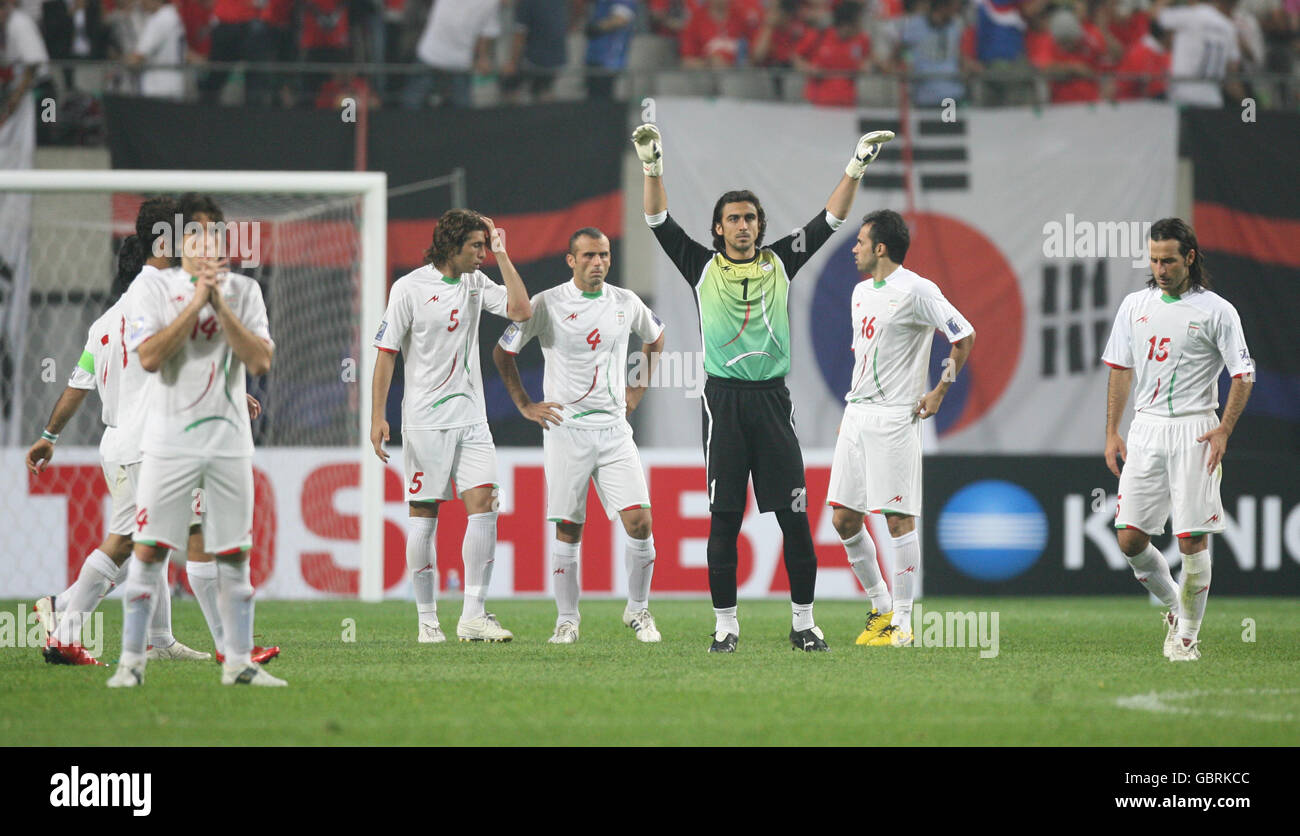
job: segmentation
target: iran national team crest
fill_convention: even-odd
[[[618,325],[621,326],[624,324],[625,318],[625,312],[621,310],[616,312],[616,320]]]
[[[1189,338],[1195,338],[1199,335],[1200,327],[1199,323],[1189,323],[1187,330],[1187,334]]]

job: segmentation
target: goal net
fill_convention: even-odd
[[[62,591],[105,534],[111,507],[96,448],[103,430],[98,395],[90,394],[63,431],[50,467],[39,476],[27,473],[24,454],[39,435],[79,359],[89,326],[111,303],[110,290],[122,241],[133,232],[139,205],[151,195],[211,194],[223,211],[230,268],[256,279],[262,290],[277,351],[269,374],[249,381],[249,393],[262,402],[262,416],[253,422],[255,497],[253,580],[263,597],[293,598],[327,594],[379,599],[384,588],[382,465],[368,451],[372,330],[382,317],[386,294],[386,175],[375,173],[72,171],[0,171],[0,272],[3,276],[4,316],[0,339],[3,421],[0,431],[5,478],[0,478],[0,526],[7,532],[7,557],[0,566],[0,597],[33,597]]]

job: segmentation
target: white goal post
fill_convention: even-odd
[[[0,198],[8,193],[51,194],[92,193],[126,193],[131,194],[200,192],[218,195],[236,193],[248,195],[352,196],[360,199],[359,248],[359,309],[356,313],[359,355],[355,358],[360,419],[356,441],[360,454],[360,556],[358,594],[363,601],[380,601],[383,595],[383,465],[370,450],[369,435],[373,357],[369,338],[385,311],[387,286],[387,174],[380,172],[194,171],[188,170],[0,170]],[[42,404],[38,409],[47,410],[51,404]],[[44,420],[26,416],[23,421]]]

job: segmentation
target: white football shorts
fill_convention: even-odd
[[[254,498],[254,488],[251,457],[176,458],[155,456],[146,453],[140,466],[134,536],[136,540],[182,551],[186,549],[189,529],[196,510],[195,488],[203,488],[202,516],[205,551],[226,554],[251,548]]]
[[[1126,442],[1128,457],[1124,460],[1119,483],[1115,528],[1135,528],[1148,535],[1163,534],[1165,521],[1172,515],[1173,532],[1180,537],[1203,533],[1218,533],[1225,530],[1224,513],[1220,493],[1222,464],[1212,474],[1208,470],[1210,444],[1195,440],[1218,426],[1219,419],[1212,413],[1174,418],[1138,415],[1133,420]]]
[[[110,534],[132,537],[136,530],[136,497],[140,465],[139,461],[126,464],[105,461],[101,463],[111,500],[111,516],[108,530]]]
[[[850,404],[846,407],[837,438],[827,494],[827,504],[864,512],[892,512],[919,517],[922,503],[922,419],[913,415],[911,407],[872,407]]]
[[[650,507],[647,483],[630,426],[625,421],[611,427],[599,429],[580,429],[552,426],[543,433],[544,466],[547,488],[547,520],[555,522],[585,523],[589,481],[594,482],[597,494],[609,519],[613,520],[620,511]]]
[[[494,443],[487,423],[481,423],[463,427],[444,429],[411,429],[402,433],[402,451],[406,485],[406,502],[448,501],[457,498],[459,492],[482,486],[498,486],[498,475]]]

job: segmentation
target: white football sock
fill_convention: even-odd
[[[738,609],[738,605],[726,608],[714,608],[715,616],[715,633],[729,633],[739,636]]]
[[[857,534],[850,538],[842,541],[852,570],[862,586],[871,599],[873,608],[881,614],[890,612],[893,608],[892,598],[879,566],[876,547],[864,526]]]
[[[485,615],[485,601],[493,570],[495,557],[498,511],[468,515],[462,549],[462,555],[465,573],[464,602],[461,620],[465,621]]]
[[[1161,552],[1148,542],[1146,548],[1136,556],[1127,558],[1136,579],[1177,616],[1179,612],[1179,593],[1177,584],[1173,580],[1167,560]]]
[[[96,549],[85,560],[74,583],[63,595],[64,613],[55,632],[55,639],[64,644],[79,642],[84,621],[97,607],[100,601],[112,587],[114,578],[118,575],[119,568],[104,551]]]
[[[67,604],[75,589],[80,576],[80,572],[77,579],[67,588],[53,597],[54,607],[54,612],[61,615],[67,610]],[[90,554],[100,553],[104,553],[97,549]],[[85,565],[83,561],[83,570]]]
[[[226,664],[244,666],[251,664],[251,651],[253,646],[254,590],[251,584],[249,560],[245,551],[244,559],[237,562],[220,559],[216,560],[218,577],[218,603],[222,619],[224,640],[226,645]]]
[[[1211,558],[1208,549],[1196,553],[1183,556],[1183,574],[1180,598],[1180,611],[1177,635],[1179,639],[1196,640],[1206,607],[1211,579]]]
[[[578,608],[580,592],[579,565],[580,543],[570,543],[554,540],[552,544],[552,577],[558,612],[556,626],[566,621],[577,624],[581,621]]]
[[[648,599],[656,555],[653,536],[643,539],[629,537],[625,541],[625,562],[628,578],[628,598],[627,609],[634,613],[639,612],[648,608]]]
[[[170,647],[176,640],[172,633],[171,606],[171,598],[167,567],[169,563],[169,558],[162,561],[164,569],[158,577],[157,602],[150,622],[148,644],[156,648],[163,648]]]
[[[216,561],[196,562],[192,560],[185,565],[188,579],[210,631],[214,644],[215,652],[224,656],[225,652],[223,637],[224,633],[218,601],[218,573]]]
[[[436,533],[437,517],[408,517],[408,528],[406,550],[407,567],[411,576],[419,623],[437,623],[437,605],[438,575],[436,559]]]
[[[801,631],[810,629],[814,626],[813,609],[813,604],[797,604],[792,602],[792,626],[795,631]]]
[[[158,577],[163,574],[167,562],[147,563],[136,559],[129,561],[129,570],[123,598],[124,608],[123,639],[120,664],[144,664],[146,648],[146,634],[156,602]]]
[[[919,537],[914,529],[900,537],[892,538],[896,559],[892,624],[906,632],[912,631],[911,616],[916,573],[920,562]]]

